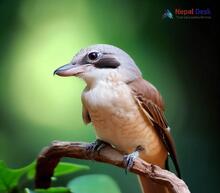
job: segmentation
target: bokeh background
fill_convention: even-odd
[[[137,1],[95,0],[91,1],[87,0],[16,0],[12,1],[0,0],[0,156],[10,167],[19,167],[29,163],[36,158],[41,149],[53,140],[79,141],[94,141],[95,137],[92,126],[85,126],[82,121],[80,95],[85,85],[83,81],[75,78],[61,78],[53,75],[53,70],[62,65],[69,62],[74,54],[83,47],[97,43],[106,43],[115,45],[127,51],[134,59],[142,71],[144,78],[153,83],[160,91],[166,103],[166,115],[172,129],[172,134],[176,142],[177,150],[184,179],[193,193],[218,192],[217,185],[219,177],[219,126],[218,121],[219,105],[219,87],[217,66],[219,62],[219,56],[216,43],[217,39],[216,18],[214,6],[209,4],[201,3],[193,4],[182,1]],[[131,174],[127,175],[120,169],[103,164],[74,160],[74,162],[87,164],[91,166],[89,173],[104,173],[113,177],[118,183],[123,193],[132,193],[140,191],[135,176]],[[211,20],[162,20],[162,14],[166,8],[211,8],[213,13]]]

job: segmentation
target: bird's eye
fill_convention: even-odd
[[[98,53],[96,52],[92,52],[88,54],[88,58],[93,61],[94,59],[95,61],[98,57]]]

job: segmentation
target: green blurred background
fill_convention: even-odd
[[[78,141],[94,141],[95,137],[92,126],[84,126],[81,116],[81,110],[80,95],[85,85],[83,81],[75,78],[62,78],[52,75],[53,71],[58,67],[70,61],[72,57],[78,50],[91,44],[102,43],[113,44],[127,51],[134,59],[142,71],[144,78],[153,83],[160,91],[166,103],[166,115],[172,129],[172,134],[175,139],[183,177],[192,192],[197,193],[217,192],[219,153],[218,145],[219,133],[218,129],[219,95],[218,73],[217,66],[219,62],[216,43],[217,33],[214,14],[211,20],[162,20],[162,14],[166,8],[211,8],[214,13],[214,6],[200,2],[195,4],[178,1],[146,1],[86,0],[16,0],[12,1],[0,0],[0,7],[0,158],[4,160],[12,167],[20,167],[34,160],[42,148],[47,145],[53,140]],[[103,164],[75,160],[74,162],[87,164],[91,166],[89,173],[105,173],[113,177],[118,183],[123,193],[130,193],[139,192],[138,184],[134,174],[125,175],[123,170]]]

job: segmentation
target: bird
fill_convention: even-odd
[[[115,46],[106,44],[95,44],[82,49],[77,53],[69,63],[60,67],[54,71],[54,74],[65,77],[70,76],[75,76],[85,81],[86,85],[81,95],[82,109],[82,117],[85,124],[92,123],[95,130],[97,140],[91,144],[90,149],[100,149],[106,142],[114,148],[124,153],[125,157],[125,161],[129,170],[135,159],[139,157],[149,163],[154,164],[164,169],[167,168],[168,158],[171,157],[175,167],[178,176],[181,177],[180,171],[173,139],[170,133],[170,129],[166,120],[164,113],[165,109],[163,100],[161,95],[154,85],[144,79],[140,70],[130,55],[121,49]],[[158,184],[143,176],[139,176],[141,187],[143,193],[169,193],[168,188]]]

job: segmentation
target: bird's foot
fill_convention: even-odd
[[[139,157],[139,152],[144,150],[145,149],[141,146],[137,146],[137,147],[134,152],[133,152],[130,154],[124,156],[124,163],[126,167],[125,170],[126,175],[127,173],[130,169],[131,169],[134,164],[134,160]]]
[[[108,145],[110,145],[108,143],[99,139],[97,139],[97,140],[91,143],[87,146],[86,150],[93,152],[98,152],[99,153],[101,149],[102,149]]]

